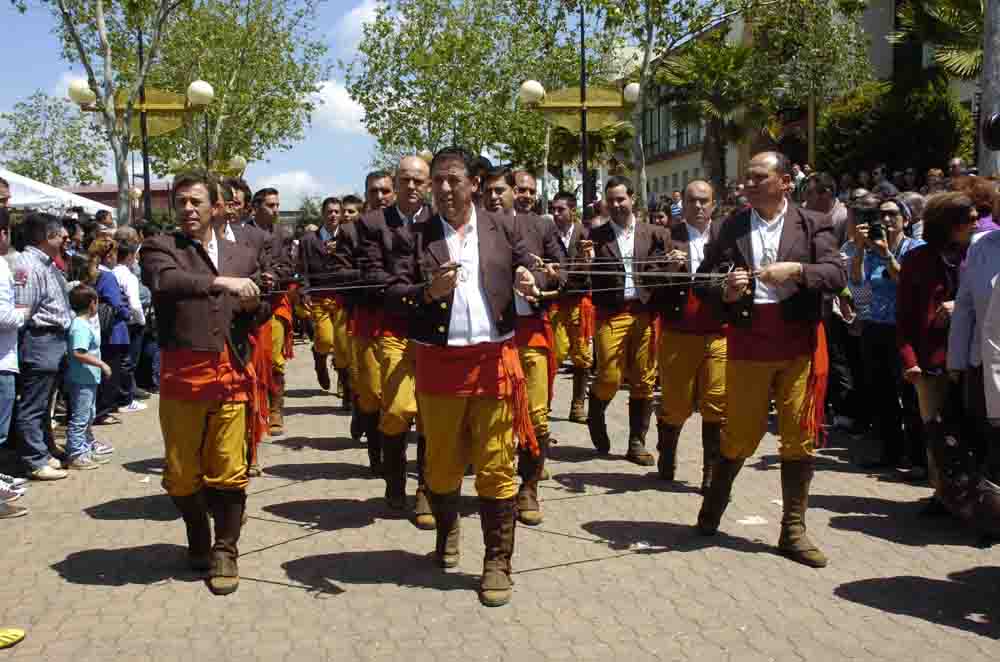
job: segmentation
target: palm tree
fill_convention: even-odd
[[[741,139],[750,125],[762,126],[762,113],[757,104],[758,96],[753,89],[748,69],[752,61],[753,49],[747,46],[727,43],[724,30],[691,44],[682,53],[665,58],[657,73],[657,81],[669,89],[667,98],[674,102],[673,112],[678,121],[692,123],[704,120],[705,128],[702,149],[702,159],[705,175],[719,191],[724,190],[726,177],[726,155],[728,145]]]
[[[897,10],[897,30],[889,36],[889,41],[895,44],[913,41],[924,42],[935,47],[934,59],[947,73],[955,77],[968,80],[978,79],[981,75],[983,60],[983,35],[985,4],[984,0],[904,0]]]

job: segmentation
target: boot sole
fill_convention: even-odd
[[[423,515],[416,515],[414,522],[415,527],[422,530],[434,530],[436,527],[436,521],[433,515],[421,514]]]
[[[480,603],[487,607],[499,607],[508,604],[511,598],[512,592],[511,588],[504,591],[480,591],[479,595]]]
[[[827,567],[828,563],[828,559],[815,559],[811,560],[804,557],[799,553],[794,551],[778,548],[778,553],[782,556],[805,566],[819,569]]]
[[[527,510],[518,512],[518,520],[523,524],[529,526],[537,526],[543,522],[543,513],[539,510]]]
[[[460,562],[460,555],[448,556],[439,556],[434,552],[434,557],[435,561],[440,568],[447,569],[451,569],[457,567]]]
[[[654,466],[656,463],[652,456],[644,456],[626,455],[626,460],[640,466]]]
[[[228,595],[234,593],[239,587],[239,577],[211,577],[206,582],[211,593],[215,595]]]

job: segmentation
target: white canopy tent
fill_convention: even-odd
[[[113,217],[117,214],[115,209],[106,205],[43,183],[36,181],[0,167],[0,176],[9,182],[11,198],[8,205],[12,208],[37,210],[61,216],[67,210],[73,207],[80,207],[90,215],[94,215],[101,210],[109,211]]]

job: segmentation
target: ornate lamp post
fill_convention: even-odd
[[[581,168],[583,175],[583,206],[592,202],[595,196],[589,178],[589,161],[588,130],[596,131],[627,120],[625,111],[639,99],[640,87],[638,83],[630,83],[621,89],[599,86],[563,89],[548,93],[540,82],[532,79],[523,82],[519,90],[519,99],[524,104],[535,108],[543,113],[548,124],[561,127],[573,133],[579,132],[581,139]]]
[[[199,110],[203,110],[214,100],[214,88],[208,83],[201,80],[196,80],[190,84],[187,90],[187,97],[188,103],[192,109]],[[210,146],[209,120],[207,112],[204,115],[205,151],[205,166],[206,174],[210,169],[210,163],[211,159]]]

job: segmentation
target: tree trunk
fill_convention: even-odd
[[[632,122],[635,129],[635,134],[633,148],[633,159],[638,179],[634,183],[638,201],[643,208],[647,206],[647,180],[646,163],[644,149],[644,134],[643,117],[646,99],[647,86],[649,82],[649,71],[652,59],[653,38],[656,32],[652,22],[651,3],[646,2],[646,16],[645,37],[643,47],[643,58],[639,72],[639,97],[633,111],[633,118]]]
[[[116,222],[119,227],[129,225],[131,220],[131,203],[130,192],[131,184],[128,169],[128,142],[112,139],[114,161],[117,185],[117,199]]]
[[[982,75],[982,96],[979,116],[982,121],[994,113],[1000,112],[1000,0],[987,0],[985,5],[984,44]],[[981,140],[979,152],[978,167],[980,176],[995,176],[1000,174],[1000,152],[988,150]]]
[[[706,180],[711,183],[716,192],[716,198],[725,193],[725,177],[726,145],[723,135],[722,119],[714,118],[706,122],[704,139],[702,146],[702,161]]]

